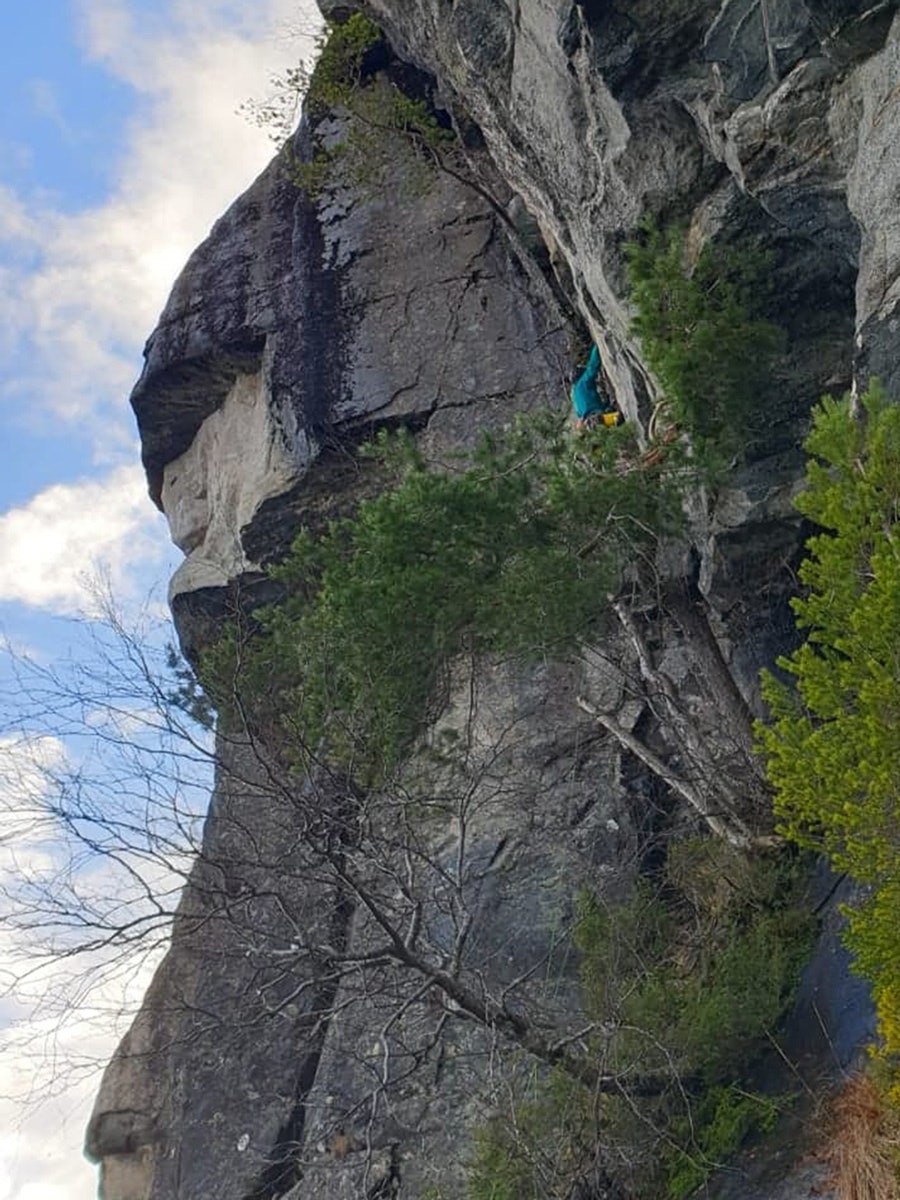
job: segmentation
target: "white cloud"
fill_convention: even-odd
[[[90,1200],[96,1193],[96,1170],[80,1158],[84,1131],[102,1069],[109,1060],[147,986],[163,949],[156,937],[146,945],[72,955],[48,952],[53,941],[67,945],[63,925],[57,939],[52,932],[57,903],[90,921],[93,913],[109,915],[118,899],[127,907],[130,921],[144,900],[131,872],[138,871],[156,895],[168,897],[170,905],[188,861],[163,857],[146,862],[143,855],[125,855],[126,871],[114,856],[85,854],[85,846],[63,842],[53,808],[61,780],[82,780],[82,763],[72,764],[68,748],[57,738],[39,734],[0,737],[0,973],[0,1187],[0,1200]],[[122,778],[98,782],[106,791],[106,803],[114,805]],[[90,933],[74,921],[80,937]]]
[[[121,590],[141,563],[158,556],[164,543],[134,451],[132,421],[124,399],[140,367],[140,346],[150,333],[177,271],[233,197],[261,170],[273,152],[267,136],[235,113],[242,101],[265,94],[270,76],[293,64],[308,45],[282,36],[290,26],[304,33],[318,24],[312,0],[175,0],[147,5],[138,0],[79,0],[84,47],[93,60],[134,90],[137,100],[106,202],[80,212],[59,208],[51,195],[0,187],[0,349],[10,362],[0,389],[12,419],[43,419],[56,434],[61,420],[91,434],[101,477],[47,488],[0,518],[0,598],[65,613],[91,608],[84,573],[105,560],[113,585]],[[88,1200],[95,1195],[96,1171],[80,1159],[80,1145],[100,1067],[110,1056],[147,981],[128,971],[89,992],[76,964],[65,961],[50,986],[51,995],[73,998],[76,1009],[62,1029],[45,1003],[0,999],[0,1200]],[[46,770],[62,764],[63,748],[51,740],[37,743],[37,760],[9,766],[0,787],[39,802]],[[21,828],[11,816],[0,834],[14,831],[34,870],[46,865],[43,829]],[[22,1093],[61,1090],[67,1063],[82,1077],[72,1091],[35,1111],[22,1109]],[[0,929],[0,969],[20,947],[10,943],[11,931]],[[56,114],[52,85],[36,93],[48,116]],[[0,150],[24,164],[24,149],[8,143]],[[92,877],[102,896],[114,885]]]
[[[107,201],[75,214],[58,210],[47,195],[23,195],[0,185],[0,349],[12,364],[0,385],[12,421],[44,422],[58,434],[60,419],[89,434],[98,468],[136,461],[132,418],[125,400],[140,367],[140,347],[154,325],[178,270],[230,201],[268,161],[273,150],[265,132],[247,123],[236,111],[241,102],[266,90],[268,78],[309,50],[311,39],[286,36],[286,31],[315,26],[316,18],[302,16],[313,0],[213,0],[203,6],[176,0],[154,18],[132,0],[82,0],[80,8],[86,52],[103,68],[132,87],[139,98]],[[153,518],[136,470],[113,472],[98,482],[52,487],[0,518],[0,597],[69,613],[85,606],[81,575],[95,559],[106,560],[117,583],[142,555],[159,559],[163,535],[152,541]],[[40,93],[50,105],[53,81],[43,81]]]
[[[82,1158],[83,1128],[83,1110],[89,1108],[93,1083],[85,1080],[63,1100],[52,1101],[38,1114],[23,1116],[18,1105],[0,1099],[0,1117],[7,1132],[0,1138],[0,1200],[95,1200],[97,1193],[96,1169]],[[49,1162],[48,1146],[52,1146],[55,1153]],[[0,1075],[0,1088],[4,1082]]]
[[[93,606],[92,576],[107,574],[115,591],[128,593],[130,570],[158,557],[163,545],[158,518],[147,498],[143,471],[137,465],[118,467],[102,478],[73,484],[54,484],[33,497],[27,504],[0,516],[0,600],[12,600],[61,613],[91,613]]]
[[[128,129],[127,148],[116,166],[114,191],[103,205],[74,214],[57,211],[45,200],[0,191],[0,233],[18,260],[3,281],[0,317],[16,336],[20,350],[17,375],[4,389],[18,401],[28,396],[62,419],[91,422],[100,455],[121,458],[123,438],[114,427],[131,424],[123,401],[139,367],[139,347],[152,328],[179,267],[231,200],[271,158],[272,147],[265,134],[236,115],[241,101],[265,91],[269,75],[284,68],[309,49],[310,41],[280,36],[277,30],[297,26],[298,0],[273,0],[170,5],[167,21],[148,21],[138,5],[119,0],[82,0],[81,11],[87,52],[101,65],[136,90],[139,105]]]
[[[12,190],[0,184],[0,240],[26,246],[39,244],[39,226],[23,200]]]
[[[28,878],[52,870],[54,863],[53,851],[47,840],[53,833],[43,805],[54,774],[66,760],[65,747],[59,738],[43,735],[32,736],[18,734],[0,736],[0,889],[4,886],[7,877]]]
[[[22,734],[13,735],[3,734],[0,738],[0,809],[21,802],[27,802],[30,806],[45,793],[45,782],[48,772],[61,765],[65,759],[65,750],[61,741],[53,736],[41,734],[31,739]]]
[[[0,1177],[0,1200],[94,1200],[97,1194],[97,1169],[82,1157],[85,1128],[103,1068],[127,1028],[128,1017],[147,985],[158,955],[132,970],[128,982],[121,978],[92,986],[87,997],[80,966],[72,961],[59,961],[53,979],[46,981],[56,995],[72,997],[69,1013],[43,1010],[40,1004],[21,1006],[19,1022],[0,1031]]]

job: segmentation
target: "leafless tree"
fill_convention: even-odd
[[[528,765],[529,724],[517,716],[485,718],[474,664],[457,663],[453,710],[397,772],[369,790],[304,747],[305,774],[289,769],[291,728],[261,729],[236,684],[228,722],[213,735],[180,707],[164,644],[145,630],[130,631],[110,607],[92,655],[62,670],[12,658],[18,724],[0,731],[32,773],[32,784],[15,795],[15,832],[30,847],[47,851],[3,883],[4,921],[26,949],[5,981],[9,993],[38,978],[47,962],[82,958],[94,983],[134,969],[135,955],[158,955],[173,936],[180,955],[177,973],[162,965],[151,998],[156,1030],[141,1020],[126,1040],[127,1053],[153,1072],[180,1050],[288,1019],[301,1031],[310,1062],[318,1061],[330,1036],[356,1064],[357,1091],[329,1109],[311,1090],[305,1134],[292,1133],[274,1170],[305,1155],[306,1172],[322,1168],[310,1145],[360,1154],[361,1171],[386,1170],[382,1127],[409,1078],[435,1066],[447,1044],[476,1030],[483,1053],[507,1057],[514,1051],[572,1078],[592,1096],[614,1096],[639,1109],[642,1099],[670,1092],[686,1100],[691,1070],[647,1035],[647,1052],[623,1063],[615,1051],[615,1020],[580,1020],[571,905],[558,904],[555,918],[535,937],[523,928],[502,948],[488,930],[513,856],[526,854],[523,827],[568,847],[568,897],[595,876],[598,860],[589,846],[579,869],[571,852],[571,821],[552,801],[565,774],[556,764]],[[718,808],[703,780],[721,772],[721,761],[705,751],[674,684],[654,664],[634,614],[616,602],[624,646],[631,645],[634,673],[587,649],[588,677],[616,677],[620,698],[636,697],[677,730],[686,752],[677,771],[595,698],[579,702],[606,731],[580,735],[634,754],[695,808],[714,832],[743,847],[752,840],[735,807]],[[633,838],[619,867],[620,883],[635,869],[641,848]],[[214,781],[213,802],[205,815],[205,795]]]

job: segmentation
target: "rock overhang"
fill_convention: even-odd
[[[507,105],[510,78],[522,99],[541,67],[540,55],[520,49],[499,5],[482,19],[502,53],[480,57],[483,79],[474,70],[477,39],[458,36],[466,21],[478,20],[478,4],[457,4],[453,40],[439,22],[437,0],[375,0],[373,7],[412,59],[429,69],[479,124],[508,185],[525,198],[568,265],[575,296],[596,338],[604,338],[619,397],[638,416],[649,408],[652,385],[630,333],[620,245],[648,203],[659,215],[688,217],[700,243],[766,233],[778,257],[776,301],[792,340],[781,391],[766,398],[775,432],[768,454],[734,475],[708,528],[699,582],[726,618],[721,632],[748,695],[761,663],[771,661],[791,635],[783,574],[800,544],[799,524],[788,508],[800,462],[798,443],[812,402],[823,388],[839,389],[876,368],[890,383],[900,377],[896,343],[897,235],[890,202],[897,193],[897,39],[893,4],[822,3],[796,6],[797,26],[775,24],[785,45],[770,58],[758,5],[736,3],[670,6],[667,18],[697,51],[668,76],[651,59],[660,5],[639,6],[643,30],[622,5],[521,0],[522,38],[548,29],[548,75],[531,89],[540,103]],[[134,395],[152,487],[159,496],[169,471],[166,503],[188,549],[211,523],[209,482],[178,496],[176,475],[185,454],[214,463],[208,445],[237,388],[264,398],[261,447],[280,442],[273,475],[284,492],[258,485],[232,504],[216,573],[174,596],[175,615],[196,650],[228,607],[230,586],[272,599],[271,583],[255,567],[276,558],[300,524],[327,519],[337,492],[350,504],[366,485],[349,450],[376,423],[410,423],[435,457],[465,445],[484,421],[503,426],[515,409],[547,396],[564,407],[560,382],[569,364],[562,320],[522,285],[519,273],[488,213],[448,199],[466,269],[440,276],[458,282],[435,306],[461,339],[456,352],[434,360],[435,329],[397,288],[397,271],[371,252],[371,243],[394,246],[425,297],[442,260],[414,260],[411,227],[380,226],[343,193],[318,214],[273,167],[238,201],[176,286]],[[336,1029],[322,1052],[316,1092],[284,1052],[301,1044],[302,1026],[285,1026],[225,1060],[214,1051],[196,1066],[195,1092],[160,1097],[140,1074],[150,1061],[124,1058],[124,1093],[106,1096],[110,1110],[129,1111],[128,1093],[147,1085],[154,1117],[135,1124],[147,1156],[164,1143],[207,1147],[201,1166],[245,1194],[259,1195],[266,1158],[292,1139],[307,1097],[327,1099],[353,1083],[347,1063],[372,1034],[368,1027]],[[582,727],[566,750],[548,722],[574,682],[563,674],[526,685],[485,677],[488,711],[499,719],[517,688],[534,702],[536,725],[522,757],[526,774],[539,750],[568,773],[558,791],[561,828],[590,809],[596,791],[590,772],[612,781],[615,772]],[[296,1196],[331,1195],[342,1169],[325,1155]],[[539,108],[555,102],[581,135],[540,140]],[[595,828],[589,819],[576,833],[594,847],[618,818],[612,786]],[[525,853],[510,894],[546,869],[558,882],[560,862]],[[106,1148],[126,1174],[131,1150],[113,1120]],[[154,1198],[169,1200],[175,1168],[160,1157]],[[205,987],[228,1016],[229,990],[213,969]],[[301,448],[309,430],[325,434],[312,472]],[[269,1089],[265,1112],[244,1085],[254,1072]],[[183,1194],[205,1200],[210,1184],[197,1169]],[[363,282],[377,301],[366,318],[358,305]],[[445,1095],[434,1107],[445,1124],[457,1113]],[[182,1079],[186,1064],[167,1060],[159,1074]],[[576,175],[585,189],[576,204],[564,185]],[[216,1087],[230,1088],[227,1105],[212,1099]],[[751,78],[763,80],[757,92],[740,99]],[[718,16],[713,38],[697,35]],[[451,1155],[449,1135],[432,1142]],[[197,1086],[210,1094],[192,1110]],[[522,129],[511,120],[537,112]]]

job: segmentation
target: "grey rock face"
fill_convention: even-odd
[[[446,1173],[459,1175],[466,1128],[484,1112],[486,1066],[499,1081],[516,1048],[469,1020],[463,1021],[421,972],[382,962],[336,974],[326,963],[340,953],[362,962],[385,937],[302,831],[314,814],[341,802],[330,786],[305,792],[273,783],[272,765],[250,741],[224,739],[219,748],[219,771],[200,862],[194,869],[176,920],[172,948],[158,971],[141,1012],[106,1073],[88,1135],[87,1152],[102,1163],[104,1200],[203,1200],[211,1196],[291,1196],[298,1200],[365,1196],[383,1171],[398,1183],[395,1195],[412,1198]],[[619,754],[586,720],[572,721],[572,695],[578,690],[613,702],[623,680],[583,666],[490,674],[476,686],[461,678],[441,721],[441,731],[472,739],[465,773],[444,778],[430,766],[432,817],[423,816],[413,890],[425,899],[422,954],[449,953],[462,936],[467,978],[557,1029],[568,1028],[578,1010],[573,961],[562,954],[579,886],[628,880],[639,842],[633,799],[618,784]],[[461,862],[459,897],[473,925],[461,935],[461,909],[446,905],[440,889]],[[380,895],[379,875],[393,860],[388,832],[381,856],[372,852],[370,888],[389,911],[390,894]]]
[[[877,373],[900,395],[897,335],[900,263],[900,29],[894,0],[636,0],[370,0],[398,53],[433,76],[444,102],[479,127],[493,162],[475,159],[480,181],[533,244],[538,236],[600,346],[622,410],[642,427],[656,391],[630,330],[623,248],[645,212],[687,223],[690,251],[747,238],[773,253],[774,314],[789,339],[771,394],[759,397],[767,435],[695,524],[696,583],[711,605],[722,652],[750,707],[757,705],[756,674],[789,644],[793,629],[786,599],[801,533],[790,503],[800,471],[799,445],[813,400]],[[151,489],[188,556],[173,586],[173,608],[188,652],[203,646],[238,591],[271,598],[261,566],[281,555],[301,524],[317,528],[378,486],[354,450],[375,428],[407,425],[438,463],[528,406],[566,400],[567,326],[538,274],[509,248],[496,209],[476,190],[440,173],[419,191],[420,165],[398,153],[388,196],[336,178],[313,203],[290,183],[284,153],[230,209],[187,265],[147,346],[146,367],[133,395]],[[364,955],[374,945],[372,923],[312,870],[295,838],[296,809],[260,782],[258,758],[230,749],[206,831],[205,858],[190,880],[170,952],[102,1086],[87,1146],[104,1165],[104,1200],[419,1198],[435,1183],[461,1186],[467,1126],[490,1111],[490,1089],[517,1069],[508,1050],[410,977],[369,973],[331,983],[289,956],[299,930]],[[623,680],[581,662],[516,675],[486,672],[451,689],[442,722],[485,746],[509,737],[508,752],[476,782],[467,899],[476,918],[466,968],[496,992],[549,956],[585,879],[617,886],[617,867],[633,863],[645,810],[617,753],[572,703],[579,692],[612,701]],[[854,992],[830,930],[804,986],[843,1045],[866,1033],[866,998]],[[660,655],[710,732],[717,721],[698,665],[669,626]],[[565,1029],[578,1009],[571,962],[554,962],[555,994],[523,981],[520,996]],[[720,1195],[801,1197],[822,1173],[791,1173],[787,1151],[774,1182],[723,1183]],[[435,953],[452,943],[455,929],[430,875],[425,930]],[[452,861],[460,832],[447,816],[428,838],[431,865]],[[621,711],[629,729],[644,716],[639,702]],[[322,10],[347,13],[347,0],[328,0]],[[319,132],[341,136],[335,116]]]
[[[722,4],[572,4],[564,0],[528,0],[492,6],[488,34],[484,6],[454,4],[450,20],[438,0],[375,0],[372,7],[402,51],[432,72],[477,121],[506,180],[519,192],[568,263],[592,331],[606,347],[619,398],[631,417],[638,415],[644,383],[623,297],[622,244],[645,212],[689,221],[699,237],[755,236],[776,251],[777,317],[790,333],[791,358],[802,357],[802,367],[769,402],[779,413],[804,411],[824,387],[850,383],[850,332],[859,330],[858,361],[866,366],[873,355],[882,374],[889,366],[879,357],[872,308],[883,306],[895,272],[884,259],[885,229],[893,220],[882,207],[897,165],[877,150],[897,133],[888,80],[895,77],[895,3],[796,4],[735,0]],[[470,48],[504,41],[512,46],[490,62]],[[875,273],[879,282],[859,297],[855,313],[851,290]],[[862,191],[856,182],[860,174],[870,181]]]
[[[176,914],[171,949],[156,974],[142,1009],[107,1070],[87,1137],[87,1153],[102,1163],[101,1196],[131,1200],[222,1195],[248,1195],[278,1181],[278,1148],[294,1136],[298,1101],[314,1075],[323,1040],[318,1014],[329,1006],[334,990],[293,961],[299,929],[312,940],[340,944],[343,934],[342,908],[334,891],[310,870],[309,858],[297,835],[296,807],[286,790],[272,787],[267,763],[247,739],[219,738],[218,779],[206,825],[202,850]]]
[[[234,588],[268,596],[258,564],[284,552],[302,522],[322,523],[366,493],[372,484],[352,451],[379,426],[405,423],[420,431],[428,454],[445,457],[476,442],[483,427],[504,427],[518,411],[564,398],[568,330],[546,288],[538,291],[501,236],[498,219],[476,190],[438,173],[423,181],[420,166],[405,193],[403,157],[394,160],[397,192],[389,197],[362,193],[338,182],[313,204],[286,178],[283,154],[230,210],[188,264],[148,345],[146,367],[134,393],[149,479],[187,558],[173,582],[173,606],[189,653],[203,645],[227,610]],[[287,792],[267,786],[264,765],[249,746],[224,745],[201,861],[192,874],[175,926],[172,949],[159,970],[141,1013],[106,1074],[88,1136],[88,1152],[103,1163],[102,1193],[110,1200],[159,1200],[278,1194],[304,1149],[304,1099],[317,1074],[332,996],[327,978],[304,977],[291,946],[321,925],[321,943],[334,946],[348,935],[346,906],[304,859],[296,833],[297,811]]]
[[[619,691],[623,682],[575,665],[525,671],[502,669],[480,675],[475,685],[454,687],[439,732],[469,739],[466,770],[442,775],[429,766],[435,798],[443,797],[448,807],[430,845],[435,869],[419,868],[417,893],[426,897],[426,939],[450,953],[463,932],[463,913],[441,901],[438,873],[463,862],[461,897],[472,929],[464,936],[464,974],[490,995],[504,995],[512,1011],[532,1013],[544,1028],[575,1031],[579,1007],[576,965],[565,933],[572,921],[575,896],[581,886],[627,885],[638,853],[640,815],[634,799],[619,784],[619,753],[587,722],[572,719],[572,692]],[[416,1198],[436,1188],[459,1195],[470,1135],[522,1062],[517,1043],[466,1018],[419,974],[370,974],[362,995],[360,980],[350,975],[341,985],[334,1004],[340,1015],[330,1023],[314,1087],[306,1102],[310,1124],[298,1153],[303,1172],[290,1200],[334,1200],[367,1195],[386,1177],[396,1196]],[[349,932],[349,948],[362,954],[380,939],[364,911],[358,909]]]
[[[174,523],[173,537],[188,553],[187,569],[175,592],[222,585],[285,547],[285,538],[266,531],[266,502],[302,483],[305,496],[316,490],[314,463],[329,464],[378,427],[402,422],[422,428],[438,413],[471,407],[465,440],[471,444],[485,420],[511,421],[514,411],[565,399],[568,330],[546,289],[539,294],[500,233],[500,221],[480,194],[448,175],[434,171],[423,188],[422,168],[402,140],[391,146],[394,193],[381,196],[335,181],[314,205],[289,179],[292,151],[285,150],[218,223],[181,274],[146,351],[146,367],[132,394],[152,493]],[[295,530],[304,515],[300,495],[290,515]],[[341,124],[331,121],[322,136],[340,137]]]

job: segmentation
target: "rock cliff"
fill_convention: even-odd
[[[423,173],[412,146],[390,139],[391,188],[368,188],[338,170],[313,198],[291,182],[290,157],[341,139],[344,113],[319,114],[229,210],[185,267],[145,351],[145,368],[133,394],[151,492],[186,557],[172,581],[171,601],[183,647],[193,657],[241,596],[251,604],[273,595],[265,570],[303,525],[318,529],[378,487],[378,475],[355,451],[380,428],[409,428],[432,461],[442,464],[525,409],[565,404],[579,320],[599,344],[620,409],[643,434],[657,391],[631,331],[623,252],[644,214],[686,223],[690,249],[750,241],[772,252],[774,318],[788,336],[771,393],[760,397],[766,436],[693,529],[693,580],[708,609],[721,657],[751,709],[757,705],[756,674],[791,641],[788,595],[802,531],[789,503],[801,471],[800,441],[814,400],[877,375],[898,395],[897,305],[900,298],[900,20],[894,0],[637,0],[372,0],[365,9],[386,31],[391,69],[465,133],[466,171]],[[373,944],[369,918],[317,874],[297,833],[297,801],[272,785],[259,749],[225,733],[202,854],[180,905],[171,949],[103,1082],[88,1136],[88,1152],[101,1163],[104,1200],[256,1200],[460,1195],[470,1127],[520,1065],[495,1040],[416,979],[330,978],[290,959],[297,929],[363,958]],[[576,970],[557,940],[583,882],[616,878],[641,856],[655,785],[573,702],[586,693],[634,729],[648,718],[620,669],[588,657],[534,668],[497,668],[450,681],[441,726],[472,739],[466,786],[479,799],[469,832],[476,931],[472,962],[489,990],[520,989],[551,1023],[571,1029],[579,1014]],[[844,1066],[870,1030],[865,997],[827,929],[793,1013],[795,1048],[821,1067],[832,1046]],[[708,732],[720,718],[697,668],[684,622],[666,620],[657,631],[668,677],[680,682]],[[779,1147],[776,1178],[723,1183],[717,1195],[798,1199],[822,1180],[794,1170],[790,1145]],[[459,852],[459,821],[433,832],[434,862]],[[343,0],[320,0],[325,14],[343,19],[353,6]],[[310,804],[336,802],[319,780]],[[810,1034],[815,1011],[826,1042]]]

